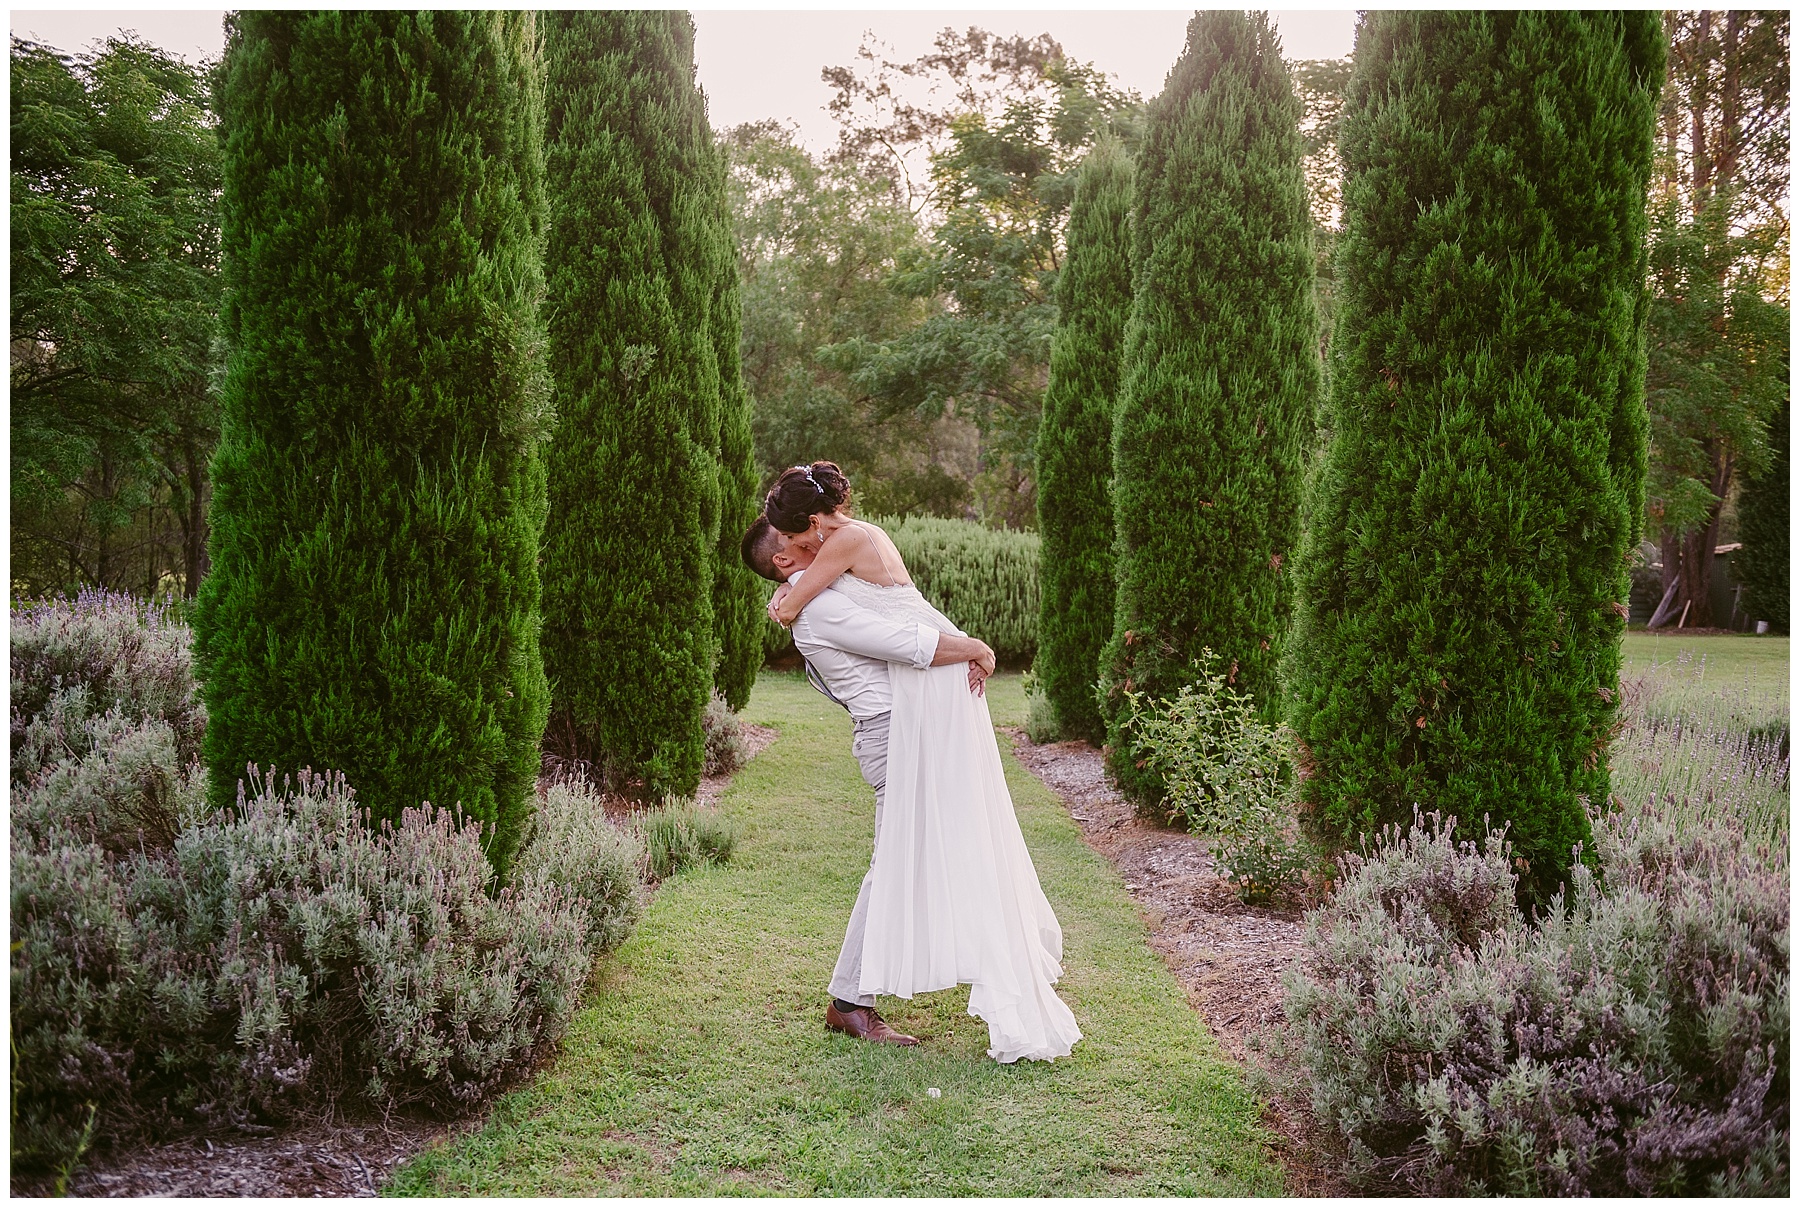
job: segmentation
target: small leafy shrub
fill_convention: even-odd
[[[1263,723],[1253,699],[1232,687],[1214,652],[1206,648],[1194,665],[1196,682],[1183,686],[1173,700],[1157,700],[1140,693],[1126,692],[1127,712],[1122,728],[1165,789],[1158,811],[1165,822],[1182,821],[1191,832],[1213,836],[1215,862],[1245,902],[1259,902],[1301,881],[1313,861],[1293,822],[1294,774],[1290,736],[1284,727]]]
[[[722,865],[729,861],[737,841],[736,825],[714,810],[702,808],[690,801],[670,800],[640,816],[638,825],[645,844],[648,870],[657,880],[665,879],[684,869],[708,863]]]
[[[702,720],[705,739],[705,759],[703,769],[705,775],[712,776],[727,774],[737,771],[748,761],[748,748],[743,738],[739,720],[719,695],[715,694],[710,701]]]
[[[1221,836],[1214,842],[1212,852],[1216,867],[1233,886],[1242,901],[1252,904],[1264,903],[1289,888],[1302,884],[1317,861],[1308,844],[1301,840],[1291,821],[1271,813],[1258,813],[1245,831]]]
[[[1454,819],[1431,817],[1384,832],[1372,854],[1344,856],[1337,896],[1308,919],[1305,960],[1286,976],[1285,1012],[1316,1113],[1342,1143],[1348,1175],[1363,1190],[1448,1195],[1786,1194],[1788,1129],[1788,874],[1724,827],[1683,834],[1664,817],[1641,811],[1593,818],[1599,873],[1577,863],[1569,886],[1535,927],[1518,912],[1514,854],[1503,832],[1457,843]]]
[[[1001,664],[1012,667],[1028,666],[1036,654],[1040,601],[1039,566],[1041,540],[1036,533],[991,529],[972,521],[916,516],[897,520],[874,519],[892,538],[920,592],[951,621],[971,635],[989,643]]]
[[[1053,704],[1043,690],[1043,685],[1034,672],[1027,671],[1023,678],[1023,687],[1027,701],[1027,715],[1024,729],[1029,740],[1035,744],[1054,743],[1063,737],[1063,729]]]
[[[598,953],[614,949],[628,937],[642,912],[640,869],[648,859],[642,838],[634,830],[615,825],[607,818],[600,795],[590,786],[581,782],[554,783],[541,800],[513,871],[517,882],[560,885],[580,903],[585,915],[588,946]]]

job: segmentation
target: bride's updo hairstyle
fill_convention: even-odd
[[[807,531],[814,514],[834,511],[846,505],[850,496],[850,483],[837,465],[827,461],[817,461],[808,466],[797,466],[784,470],[766,496],[765,515],[772,526],[785,533],[798,534]]]

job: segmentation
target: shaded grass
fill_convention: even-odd
[[[1001,1066],[985,1057],[986,1026],[966,1014],[967,988],[880,1004],[892,1023],[925,1039],[919,1050],[885,1049],[825,1031],[825,986],[868,855],[874,802],[849,753],[847,717],[794,676],[763,673],[745,716],[780,729],[780,739],[738,775],[720,806],[738,825],[741,843],[730,867],[697,867],[663,884],[634,937],[609,961],[557,1058],[527,1087],[502,1098],[482,1131],[422,1155],[401,1171],[388,1190],[403,1194],[1179,1195],[1280,1193],[1283,1179],[1268,1157],[1256,1102],[1145,941],[1147,929],[1114,870],[1085,844],[1061,805],[1002,748],[1024,835],[1065,931],[1065,976],[1060,988],[1087,1035],[1069,1060]],[[1024,696],[1014,675],[992,685],[996,720],[1023,716]]]

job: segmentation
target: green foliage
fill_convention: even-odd
[[[1138,754],[1121,729],[1126,692],[1171,697],[1204,646],[1230,662],[1226,678],[1275,713],[1275,667],[1287,630],[1291,573],[1282,570],[1297,541],[1303,450],[1308,446],[1319,378],[1312,236],[1297,123],[1301,113],[1266,16],[1209,10],[1189,21],[1187,45],[1151,111],[1137,166],[1133,237],[1135,285],[1114,434],[1114,496],[1118,592],[1111,638],[1101,660],[1102,706],[1113,751],[1110,767],[1124,790],[1147,805],[1161,797],[1160,786],[1137,766]]]
[[[1293,1049],[1315,1112],[1343,1149],[1345,1172],[1358,1191],[1433,1195],[1786,1195],[1788,1183],[1788,878],[1784,851],[1755,853],[1733,828],[1708,826],[1685,835],[1653,810],[1640,816],[1601,815],[1594,825],[1600,876],[1577,866],[1569,890],[1533,927],[1515,906],[1515,853],[1499,830],[1472,842],[1453,839],[1454,819],[1416,819],[1407,831],[1390,825],[1371,854],[1342,860],[1343,882],[1331,903],[1308,919],[1305,956],[1284,978]]]
[[[1158,812],[1166,821],[1184,820],[1189,831],[1205,834],[1231,834],[1245,832],[1258,815],[1281,811],[1294,778],[1289,750],[1290,737],[1284,728],[1260,721],[1256,699],[1231,687],[1218,667],[1219,655],[1205,648],[1189,673],[1194,677],[1167,701],[1132,692],[1126,694],[1127,707],[1121,728],[1166,790]]]
[[[1163,821],[1182,821],[1189,831],[1212,836],[1215,862],[1245,901],[1262,901],[1299,881],[1312,860],[1302,844],[1295,842],[1293,815],[1295,788],[1291,735],[1285,727],[1262,722],[1255,699],[1232,688],[1217,667],[1218,656],[1205,648],[1193,668],[1194,679],[1167,701],[1129,692],[1121,728],[1144,762],[1143,770],[1163,785],[1165,795],[1156,810]]]
[[[548,737],[566,756],[599,764],[620,783],[641,780],[647,794],[694,791],[704,758],[702,719],[716,680],[739,699],[749,686],[744,660],[757,657],[751,587],[737,571],[736,542],[747,522],[742,494],[749,477],[741,389],[732,360],[736,351],[734,262],[722,221],[723,176],[693,77],[693,22],[679,11],[557,11],[547,15],[547,155],[550,208],[548,328],[559,429],[548,455],[551,506],[544,542],[546,669],[554,684],[554,717]],[[725,555],[727,513],[735,528]]]
[[[1769,425],[1770,462],[1762,474],[1748,482],[1738,502],[1739,530],[1744,549],[1733,559],[1736,578],[1746,586],[1746,608],[1753,618],[1769,620],[1772,631],[1786,633],[1789,627],[1789,420],[1787,398],[1783,398]]]
[[[1664,587],[1674,589],[1651,622],[1707,626],[1729,622],[1713,615],[1710,583],[1726,500],[1746,476],[1756,476],[1767,460],[1766,426],[1787,392],[1790,15],[1784,10],[1667,10],[1659,30],[1668,46],[1668,70],[1659,112],[1659,150],[1651,215],[1647,406],[1650,414],[1650,469],[1646,507],[1652,535],[1661,545]]]
[[[554,783],[540,801],[514,869],[514,882],[521,885],[555,885],[578,903],[586,922],[585,934],[589,951],[597,953],[613,950],[630,935],[642,913],[643,899],[640,871],[648,857],[641,837],[635,830],[613,824],[607,817],[601,796],[583,782]]]
[[[74,58],[14,37],[11,51],[11,422],[12,581],[32,593],[96,585],[157,593],[168,575],[191,596],[203,568],[204,464],[216,438],[216,402],[209,378],[218,306],[220,145],[207,105],[205,72],[129,36]]]
[[[913,517],[898,522],[877,520],[893,540],[920,592],[954,624],[992,646],[1000,663],[1010,666],[1028,665],[1038,649],[1040,539],[1037,534],[991,529],[971,521]]]
[[[195,617],[196,650],[211,718],[205,745],[215,807],[230,807],[247,766],[331,769],[351,777],[377,820],[427,801],[459,808],[486,828],[489,856],[504,871],[532,798],[547,704],[539,646],[539,543],[545,504],[541,447],[549,428],[541,333],[543,226],[540,69],[531,14],[245,12],[232,17],[218,91],[225,152],[223,219],[228,357],[212,514],[211,563]]]
[[[1095,143],[1082,166],[1070,212],[1065,259],[1057,284],[1058,315],[1036,453],[1038,529],[1042,536],[1040,645],[1037,667],[1045,695],[1066,734],[1100,744],[1105,730],[1094,692],[1101,651],[1111,635],[1114,597],[1111,436],[1125,326],[1131,303],[1130,209],[1132,188],[1130,160],[1116,140],[1104,139]]]
[[[1063,737],[1063,729],[1055,709],[1043,691],[1042,681],[1031,671],[1026,671],[1022,677],[1022,688],[1027,704],[1023,727],[1029,741],[1036,744],[1055,743]]]
[[[708,316],[719,377],[719,420],[718,453],[721,507],[712,574],[714,601],[713,625],[719,644],[713,679],[714,699],[722,699],[731,710],[741,710],[747,702],[763,657],[763,582],[739,557],[739,541],[761,511],[763,498],[755,456],[751,401],[741,370],[741,297],[724,156],[714,153],[707,210],[713,253],[714,290]]]
[[[1644,470],[1642,370],[1644,194],[1662,52],[1654,13],[1374,13],[1363,22],[1341,136],[1346,220],[1339,261],[1340,307],[1326,425],[1331,440],[1309,492],[1289,664],[1287,714],[1309,766],[1304,817],[1325,840],[1343,846],[1422,807],[1511,823],[1511,841],[1530,866],[1528,892],[1547,899],[1589,831],[1580,800],[1607,800],[1606,746],[1615,716],[1628,556],[1638,537]]]
[[[713,810],[701,807],[690,801],[669,800],[638,818],[637,826],[647,851],[647,865],[651,876],[662,880],[688,868],[706,864],[721,865],[728,863],[739,838],[735,822]]]
[[[888,182],[845,163],[821,163],[772,122],[735,127],[720,139],[731,166],[730,184],[742,287],[742,364],[752,398],[757,465],[765,482],[790,466],[825,458],[842,466],[852,481],[860,508],[885,515],[963,515],[971,494],[960,464],[962,426],[954,417],[934,420],[907,413],[885,414],[817,353],[820,347],[859,339],[879,342],[897,337],[929,312],[926,301],[901,296],[886,285],[902,254],[921,240],[910,212],[891,196]]]
[[[978,512],[993,525],[1026,528],[1036,523],[1033,484],[1034,450],[1057,310],[1054,295],[1063,231],[1082,154],[1104,131],[1130,123],[1137,99],[1114,89],[1094,67],[1069,61],[1052,38],[1001,38],[973,28],[962,34],[945,29],[932,52],[909,64],[884,63],[882,70],[942,84],[958,98],[948,111],[928,115],[898,102],[887,126],[856,125],[851,115],[858,101],[889,101],[888,76],[863,81],[844,68],[826,75],[839,91],[831,106],[844,124],[839,153],[892,180],[906,172],[898,147],[925,141],[932,151],[928,205],[937,217],[926,246],[906,249],[889,283],[898,294],[931,304],[920,324],[889,340],[852,339],[827,350],[821,355],[877,403],[878,413],[942,416],[951,410],[974,421],[981,436],[982,472],[976,484]],[[1007,86],[986,93],[979,85],[1003,80]]]

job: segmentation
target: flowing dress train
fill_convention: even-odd
[[[921,669],[890,663],[893,691],[883,818],[872,867],[860,986],[864,993],[903,996],[970,984],[969,1012],[989,1025],[989,1055],[1002,1063],[1067,1056],[1081,1035],[1073,1014],[1052,988],[1061,975],[1061,927],[1043,893],[1021,834],[1002,769],[986,698],[970,692],[964,663]],[[919,621],[947,631],[955,629],[912,586],[878,586],[845,574],[832,585],[858,603],[894,620]]]

